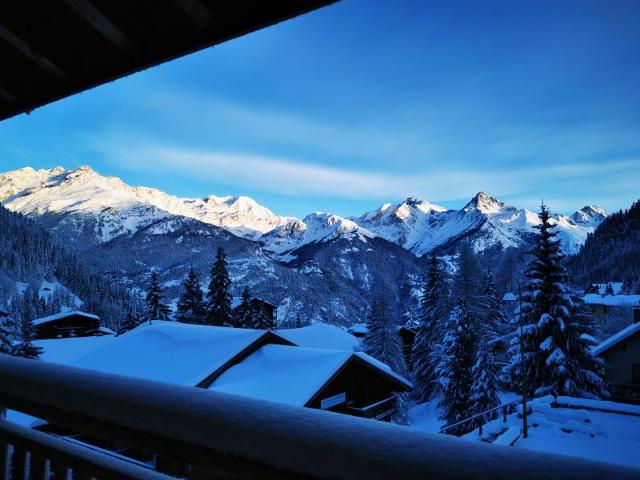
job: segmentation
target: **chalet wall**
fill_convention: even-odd
[[[633,364],[640,365],[640,335],[637,334],[620,343],[605,353],[604,358],[606,364],[605,377],[608,382],[616,383],[633,384],[633,379],[632,374]]]

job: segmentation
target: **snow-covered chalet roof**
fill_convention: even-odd
[[[275,331],[278,335],[301,347],[321,348],[353,351],[359,344],[359,340],[355,337],[340,327],[323,323],[317,323],[302,328],[282,329]]]
[[[395,373],[386,365],[361,352],[354,352],[316,348],[295,347],[269,344],[262,347],[240,363],[230,368],[217,379],[209,389],[216,391],[244,396],[262,400],[300,406],[305,406],[339,370],[356,356],[364,361],[372,368],[411,389],[411,383]]]
[[[69,310],[61,312],[45,317],[40,318],[33,321],[33,325],[40,325],[48,323],[66,318],[70,316],[80,316],[91,319],[100,321],[100,317],[96,315],[84,312],[77,310]]]
[[[592,349],[592,353],[595,355],[600,355],[611,349],[611,348],[639,332],[640,332],[640,323],[635,323],[625,328],[607,339]]]
[[[125,334],[115,337],[105,337],[108,339],[83,355],[61,362],[74,366],[108,373],[117,374],[189,386],[196,386],[239,354],[266,335],[275,335],[268,331],[194,325],[175,322],[155,321],[151,324],[144,324]],[[52,354],[47,350],[56,348],[64,340],[51,340],[45,347],[44,359],[48,360]]]

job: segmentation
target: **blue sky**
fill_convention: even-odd
[[[640,1],[410,1],[344,0],[338,4],[92,90],[0,123],[0,171],[16,168],[90,165],[103,174],[121,176],[127,183],[157,187],[179,196],[249,195],[276,212],[300,216],[315,210],[351,215],[413,195],[449,207],[460,207],[480,189],[518,206],[535,209],[542,196],[554,211],[570,212],[589,202],[612,210],[629,206],[640,194]]]

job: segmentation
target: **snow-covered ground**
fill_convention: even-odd
[[[512,448],[525,449],[573,456],[636,467],[640,467],[640,407],[613,402],[576,399],[565,397],[559,397],[558,401],[560,405],[571,405],[571,408],[551,408],[552,397],[545,397],[531,402],[531,412],[528,418],[529,434],[527,439],[517,438]],[[482,439],[476,429],[462,438],[472,441],[490,441],[494,443],[510,444],[517,436],[511,434],[518,431],[523,421],[518,412],[508,416],[506,424],[500,418],[484,425]],[[410,410],[411,422],[410,427],[430,432],[438,432],[444,422],[438,419],[439,412],[436,406],[437,400],[426,404],[416,406]],[[616,410],[622,413],[611,413]],[[503,401],[510,399],[506,396]]]

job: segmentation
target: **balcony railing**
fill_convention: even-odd
[[[429,479],[448,478],[539,479],[552,480],[613,478],[620,480],[640,478],[640,470],[582,459],[464,441],[444,435],[430,434],[409,428],[335,413],[271,403],[199,389],[147,381],[0,355],[0,405],[46,420],[63,428],[120,445],[155,454],[157,468],[191,479],[298,479],[302,478],[333,479]],[[66,479],[71,469],[74,478],[161,478],[152,470],[107,454],[2,421],[3,464],[0,469],[5,478],[26,478],[21,474],[29,470],[29,478],[47,478]],[[20,454],[14,468],[7,468],[6,458],[9,451]]]
[[[395,395],[370,405],[363,407],[348,407],[347,410],[349,414],[359,417],[378,420],[390,418],[396,411],[397,401],[397,397]]]

